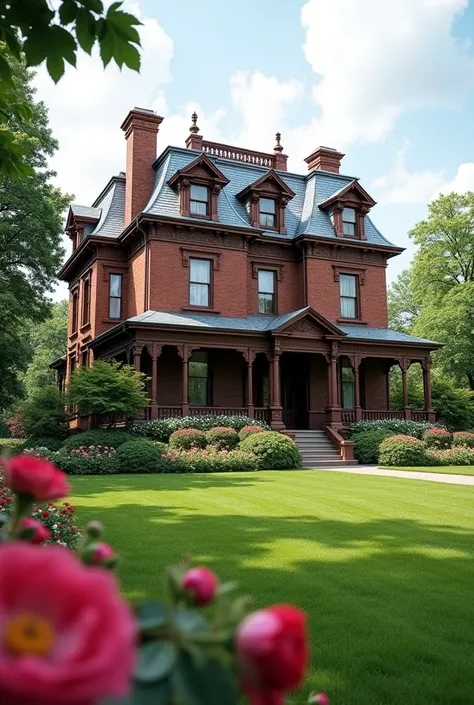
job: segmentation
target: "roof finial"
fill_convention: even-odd
[[[199,128],[197,125],[198,114],[194,111],[191,117],[192,123],[190,130],[191,133],[196,134],[199,132]]]
[[[276,138],[276,144],[274,148],[274,152],[277,153],[279,153],[283,152],[283,148],[280,143],[281,139],[281,133],[279,132],[277,132],[275,136]]]

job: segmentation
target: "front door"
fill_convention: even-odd
[[[308,355],[294,353],[296,354],[284,353],[281,359],[281,395],[283,410],[283,421],[287,429],[307,429],[309,425],[308,402],[309,395],[308,382],[309,378]]]

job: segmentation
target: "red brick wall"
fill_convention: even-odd
[[[350,264],[337,261],[313,258],[307,258],[307,281],[308,303],[319,312],[333,322],[337,322],[340,316],[339,289],[339,283],[334,280],[334,265],[341,268],[351,269]],[[385,268],[381,266],[364,265],[365,273],[365,284],[359,287],[361,310],[361,319],[370,326],[377,327],[387,327],[388,323]]]
[[[365,408],[369,410],[386,410],[388,407],[387,392],[387,380],[388,362],[382,359],[370,358],[366,358],[362,364],[362,382],[365,399]]]
[[[143,248],[130,258],[129,263],[128,301],[127,316],[132,317],[144,312],[145,293],[144,289],[145,285],[145,249]]]

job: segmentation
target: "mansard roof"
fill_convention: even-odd
[[[209,154],[204,155],[201,151],[176,147],[167,147],[154,164],[155,176],[154,189],[143,211],[144,215],[162,216],[195,223],[196,219],[180,216],[178,192],[168,184],[176,173],[191,167],[196,160],[207,160],[228,182],[221,191],[218,198],[218,217],[220,225],[247,229],[251,232],[262,233],[262,229],[251,226],[245,202],[239,200],[238,195],[267,176],[269,172],[268,167],[246,162],[239,162]],[[285,240],[291,240],[305,235],[336,240],[335,230],[329,213],[320,207],[337,194],[341,194],[346,189],[356,187],[363,191],[355,177],[315,170],[306,174],[299,174],[278,170],[273,173],[294,194],[285,209],[285,226],[288,233],[284,235],[270,231],[262,234]],[[93,206],[102,209],[100,221],[91,234],[119,238],[124,228],[125,176],[113,177]],[[365,216],[365,245],[372,245],[401,251],[398,247],[386,240],[369,217]],[[209,220],[209,224],[217,225],[214,221]],[[206,219],[199,219],[205,224]],[[341,237],[336,239],[341,244]]]
[[[236,198],[241,200],[245,198],[253,191],[265,190],[266,186],[271,182],[275,185],[282,195],[286,196],[290,199],[294,197],[295,193],[281,177],[276,173],[274,169],[271,169],[265,173],[253,182],[244,188],[240,193],[236,194]]]
[[[229,181],[205,153],[201,153],[195,159],[185,166],[179,169],[173,174],[169,180],[169,186],[173,188],[178,183],[181,178],[198,176],[202,173],[206,174],[209,177],[216,183],[224,187]]]

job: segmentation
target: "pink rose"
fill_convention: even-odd
[[[305,613],[290,605],[275,605],[275,606],[252,613],[243,620],[238,629],[236,639],[237,658],[241,669],[243,686],[253,705],[283,705],[285,693],[298,687],[304,676],[308,660],[308,648]]]
[[[25,517],[27,518],[23,518],[20,524],[20,538],[23,529],[33,529],[34,531],[33,535],[27,539],[30,543],[35,544],[41,544],[48,540],[51,536],[51,532],[45,527],[43,523],[37,520],[30,517]]]
[[[329,705],[329,699],[327,695],[323,693],[311,693],[311,694],[308,701],[309,705]]]
[[[39,547],[20,542],[12,542],[0,545],[0,623],[2,627],[2,639],[0,643],[0,702],[5,705],[89,705],[103,698],[124,696],[129,692],[136,637],[134,621],[127,605],[121,598],[114,578],[109,572],[91,567],[84,567],[72,552],[56,546]]]
[[[67,495],[70,487],[66,482],[66,475],[49,462],[29,456],[16,456],[2,461],[4,468],[6,481],[13,493],[28,495],[40,502],[47,500],[61,498]]]
[[[185,574],[181,584],[181,588],[192,595],[194,605],[199,606],[203,606],[209,604],[214,598],[219,582],[217,576],[207,568],[203,566],[199,566],[188,570]]]
[[[93,563],[100,563],[104,561],[110,560],[111,558],[115,558],[115,554],[111,546],[104,542],[99,543],[95,544],[91,556]]]

